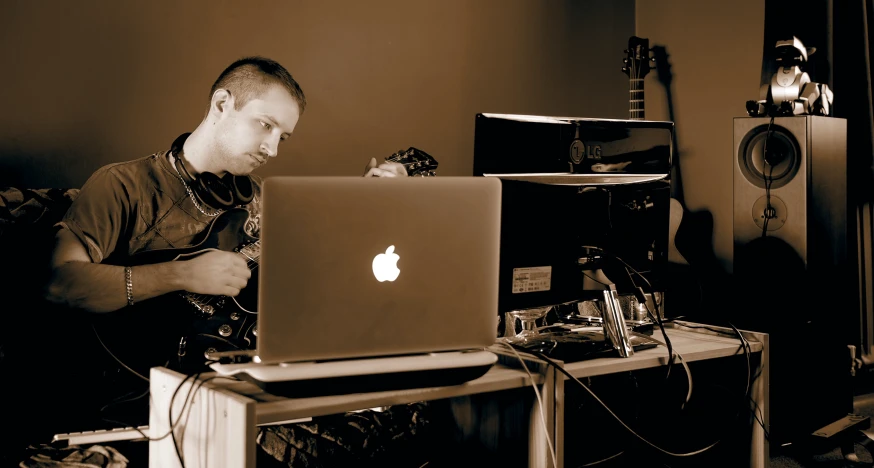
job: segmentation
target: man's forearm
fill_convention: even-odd
[[[54,270],[52,279],[47,289],[47,299],[52,302],[97,313],[111,312],[127,306],[128,302],[124,267],[77,261],[71,261],[59,266]],[[174,291],[182,289],[182,276],[179,263],[167,262],[132,267],[131,282],[134,302],[138,302]]]

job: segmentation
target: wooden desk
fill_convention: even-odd
[[[187,467],[239,467],[254,468],[255,462],[257,425],[275,423],[368,408],[488,393],[531,386],[531,378],[519,366],[516,356],[495,348],[502,359],[480,379],[457,386],[296,399],[288,399],[265,393],[252,383],[218,379],[203,383],[186,409],[186,416],[175,429]],[[563,466],[564,442],[564,376],[546,363],[527,356],[526,361],[543,398],[543,406],[534,405],[529,420],[529,467],[552,467],[552,460],[546,440],[552,441],[559,467]],[[744,354],[738,340],[701,329],[673,325],[667,331],[675,350],[690,362]],[[579,378],[662,366],[668,361],[665,347],[636,352],[631,358],[604,358],[572,363],[559,363],[573,376]],[[151,398],[150,431],[153,438],[169,434],[168,413],[170,398],[185,376],[164,368],[153,368],[151,372]],[[766,428],[768,423],[768,338],[765,334],[744,332],[754,353],[763,353],[760,362],[764,369],[753,383],[752,396],[759,408]],[[150,442],[150,467],[180,467],[171,437]],[[768,445],[761,427],[754,427],[751,445],[751,467],[768,467]],[[179,419],[185,397],[192,385],[190,380],[179,390],[174,406],[174,421]],[[203,374],[202,380],[215,374]],[[721,329],[731,335],[731,329]],[[653,337],[660,338],[658,331]]]
[[[456,386],[294,399],[280,397],[266,393],[252,383],[221,378],[203,383],[186,409],[186,415],[174,431],[182,449],[186,468],[255,467],[257,425],[278,423],[356,410],[494,392],[531,386],[531,380],[526,372],[496,363],[484,376],[464,384]],[[556,426],[554,382],[556,371],[543,363],[529,362],[528,366],[543,397],[543,407],[534,404],[529,420],[529,466],[543,467],[551,466],[542,420],[538,411],[543,411],[550,433]],[[171,398],[186,376],[161,367],[151,369],[150,380],[151,404],[149,425],[151,438],[158,438],[169,433],[168,411]],[[176,467],[180,464],[170,436],[149,443],[149,463],[151,467]],[[190,379],[179,390],[174,405],[174,422],[179,420],[185,398],[192,386],[199,383]],[[216,374],[201,375],[200,383]],[[548,440],[555,440],[551,433]]]

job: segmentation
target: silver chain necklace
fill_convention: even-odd
[[[197,210],[203,214],[210,217],[216,217],[224,211],[222,210],[217,210],[211,213],[206,211],[197,200],[197,199],[193,192],[189,186],[182,177],[181,174],[175,164],[171,164],[176,172],[179,179],[193,203]],[[171,155],[175,160],[176,156],[171,153]]]

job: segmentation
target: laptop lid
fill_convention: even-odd
[[[264,363],[312,361],[436,352],[486,347],[494,343],[497,331],[497,315],[501,198],[501,184],[497,179],[465,177],[387,178],[281,176],[266,178],[263,186],[257,356]]]

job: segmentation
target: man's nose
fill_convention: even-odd
[[[267,157],[275,157],[277,154],[277,145],[273,144],[269,141],[264,141],[261,145],[260,149],[261,153]]]

